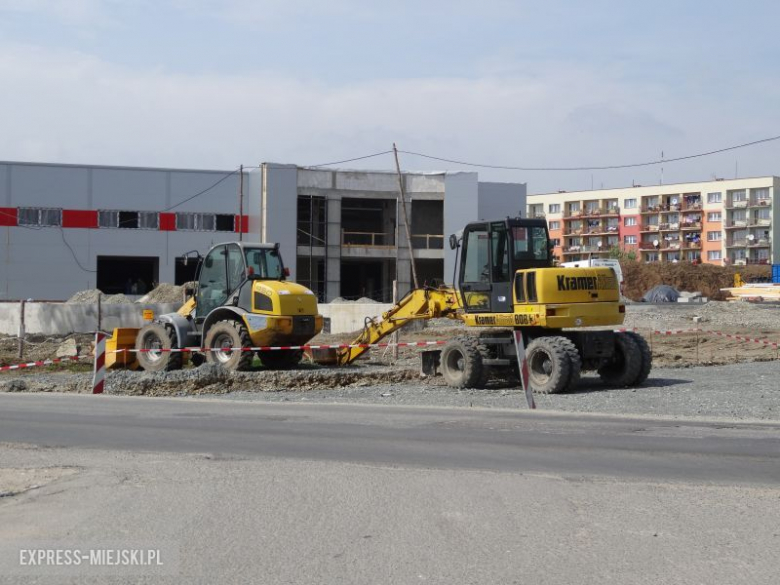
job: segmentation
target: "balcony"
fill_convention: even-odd
[[[647,242],[641,241],[643,242],[639,242],[638,246],[640,250],[656,250],[655,245],[651,242]]]
[[[682,212],[684,213],[689,212],[700,211],[702,210],[702,206],[701,202],[696,202],[688,204],[687,204],[682,207]]]
[[[444,247],[444,236],[437,234],[419,234],[415,235],[411,235],[412,245],[413,249],[427,249],[442,250]]]
[[[747,243],[748,248],[759,248],[770,247],[771,243],[770,239],[766,238],[756,238],[752,240],[748,238]]]
[[[582,211],[580,210],[573,210],[575,211],[565,209],[563,212],[563,217],[566,218],[570,218],[581,217],[582,215]]]
[[[725,223],[724,227],[727,229],[744,228],[748,227],[747,226],[747,220],[730,220]]]
[[[732,208],[730,209],[739,208],[744,208],[748,207],[748,201],[749,200],[746,199],[742,200],[734,200],[730,202],[727,202],[726,209]]]
[[[645,225],[641,226],[641,232],[658,232],[659,230],[659,225],[655,224],[656,225]]]
[[[752,226],[771,226],[772,221],[768,218],[753,218],[749,220],[749,225]]]
[[[748,244],[746,239],[740,239],[738,240],[733,240],[727,241],[726,246],[728,248],[740,247],[744,247]]]
[[[684,230],[697,229],[701,229],[702,226],[701,221],[695,221],[693,222],[683,222],[681,225],[681,229]]]
[[[768,198],[763,198],[761,199],[757,199],[750,202],[750,207],[764,207],[771,206],[772,199]]]
[[[395,246],[394,237],[393,233],[355,232],[342,230],[342,238],[341,243],[343,246],[362,247],[390,248]]]

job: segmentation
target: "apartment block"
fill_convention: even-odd
[[[563,262],[610,256],[617,250],[635,253],[638,259],[645,262],[686,262],[722,265],[767,264],[776,263],[779,252],[773,230],[780,220],[777,216],[779,204],[776,198],[780,184],[780,177],[768,176],[751,178],[586,191],[549,193],[528,196],[528,217],[546,217],[557,257]]]

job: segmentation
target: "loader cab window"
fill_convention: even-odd
[[[197,305],[197,312],[198,316],[204,317],[212,310],[225,302],[229,293],[227,262],[227,247],[223,245],[214,248],[208,253],[203,262],[200,270]]]
[[[257,248],[246,248],[245,251],[247,271],[256,278],[272,280],[283,280],[285,275],[281,256],[277,249]]]

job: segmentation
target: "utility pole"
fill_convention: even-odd
[[[406,236],[410,259],[414,290],[419,288],[413,251],[407,212],[405,197],[405,191],[403,179],[401,172],[397,148],[395,143],[393,143],[393,149],[399,184],[400,193],[401,209],[403,217]]]
[[[244,223],[243,204],[243,164],[241,164],[239,174],[240,172],[239,191],[239,241],[243,240]]]

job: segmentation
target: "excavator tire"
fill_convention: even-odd
[[[554,336],[544,336],[533,339],[526,348],[526,357],[528,365],[529,382],[534,393],[549,394],[561,393],[569,387],[572,370],[572,362],[566,346],[562,342],[565,338]]]
[[[228,348],[247,348],[252,347],[252,342],[246,327],[240,322],[233,320],[222,320],[213,325],[208,331],[205,339],[206,357],[207,363],[215,363],[226,369],[236,371],[244,371],[249,369],[254,357],[254,352],[240,349],[228,350]],[[222,351],[212,351],[222,349],[226,349]]]
[[[633,381],[632,386],[639,386],[643,384],[648,377],[652,367],[652,353],[648,344],[644,337],[635,332],[627,332],[627,335],[635,341],[639,349],[641,357],[641,365],[638,377]]]
[[[443,377],[450,387],[459,388],[479,388],[483,379],[483,371],[482,356],[479,350],[479,343],[477,338],[469,336],[460,336],[449,341],[443,348],[440,359],[440,365]]]
[[[281,369],[292,368],[299,364],[303,356],[303,350],[277,350],[275,351],[260,351],[256,353],[265,368],[272,369]]]
[[[610,386],[621,387],[629,387],[635,385],[641,374],[644,361],[640,347],[632,336],[624,332],[620,332],[615,334],[615,355],[609,363],[601,367],[598,372],[603,382]]]
[[[581,377],[582,363],[581,357],[575,344],[569,339],[565,337],[557,337],[555,338],[568,355],[570,363],[570,371],[569,380],[564,390],[565,391],[569,391],[575,389],[579,383]]]
[[[150,351],[140,351],[136,354],[138,362],[145,371],[155,372],[170,371],[181,369],[184,355],[180,352],[158,351],[153,350],[169,350],[178,348],[175,331],[160,323],[153,322],[142,327],[137,334],[135,346],[136,350],[152,350]]]

